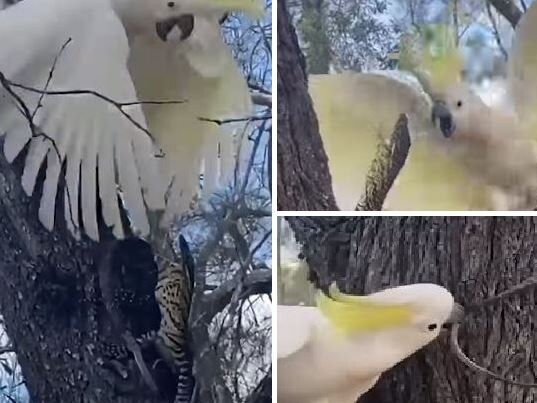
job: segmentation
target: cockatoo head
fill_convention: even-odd
[[[455,303],[452,294],[443,287],[433,284],[414,284],[391,288],[365,296],[354,296],[341,293],[337,289],[331,288],[330,296],[319,296],[318,307],[349,344],[346,355],[355,351],[361,356],[366,353],[369,361],[365,366],[363,361],[355,366],[360,375],[372,374],[384,371],[434,340],[440,333],[443,328],[463,319],[463,308]]]
[[[211,19],[217,24],[226,13],[237,11],[243,11],[255,17],[262,15],[263,7],[259,0],[111,0],[112,5],[129,35],[155,33],[161,40],[166,41],[168,33],[178,27],[182,39],[188,38],[194,28],[196,17]]]
[[[399,306],[408,308],[406,325],[410,333],[414,333],[417,338],[416,343],[416,347],[420,348],[433,340],[439,335],[442,328],[451,325],[452,323],[461,321],[463,317],[463,310],[461,306],[455,303],[452,294],[445,288],[435,284],[424,283],[401,286],[387,289],[370,295],[369,299],[374,303]]]
[[[432,112],[432,120],[446,138],[455,137],[459,134],[472,133],[471,127],[476,124],[475,117],[478,116],[484,118],[483,113],[487,107],[477,94],[476,95],[466,83],[457,83],[446,88],[437,98],[434,102]]]

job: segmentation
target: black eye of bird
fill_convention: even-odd
[[[462,105],[462,101],[459,100],[456,105],[457,105],[457,106],[459,109]]]
[[[428,329],[431,331],[436,329],[437,328],[437,324],[430,324],[429,326],[428,324]]]
[[[174,8],[175,6],[175,2],[170,1],[170,2],[167,3],[167,4],[169,8]]]

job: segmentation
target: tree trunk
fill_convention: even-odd
[[[103,302],[102,285],[99,280],[101,258],[110,240],[103,239],[99,245],[87,239],[76,241],[69,233],[60,219],[54,232],[48,232],[38,221],[39,197],[28,198],[20,186],[20,178],[24,156],[9,165],[1,153],[0,158],[0,282],[0,312],[17,356],[31,401],[42,403],[74,402],[101,403],[116,402],[142,403],[173,402],[178,377],[164,378],[161,371],[152,373],[162,395],[153,394],[141,377],[132,356],[120,360],[128,374],[127,380],[120,377],[118,371],[111,368],[110,346],[121,347],[125,353],[125,344],[109,313]],[[210,341],[207,328],[212,319],[229,304],[239,282],[227,281],[202,297],[195,313],[205,325],[203,335],[193,328],[196,334],[191,346],[196,358],[205,352]],[[239,300],[258,294],[271,293],[271,270],[257,270],[242,278],[242,291]],[[212,372],[207,367],[208,354],[203,354],[197,369],[200,393],[204,395],[206,387],[215,384],[216,380],[211,381]],[[129,254],[143,272],[154,262],[152,254],[142,256],[138,249]],[[140,323],[152,322],[158,324],[161,319],[158,312],[137,310],[133,313]],[[230,399],[215,399],[210,395],[198,401],[229,403]],[[148,349],[144,349],[144,356],[150,369],[155,361],[148,358]],[[38,179],[35,195],[40,195],[43,177]],[[112,274],[123,273],[126,269],[116,270],[112,267]],[[57,217],[63,217],[63,211],[58,208]],[[212,369],[219,358],[213,356]],[[162,388],[163,384],[175,388],[170,390]],[[154,298],[154,283],[150,293]],[[63,195],[61,184],[58,194]],[[217,246],[221,239],[213,241]],[[64,203],[59,199],[58,206]]]
[[[326,287],[333,281],[337,281],[342,289],[354,293],[367,293],[390,286],[420,282],[432,282],[445,286],[454,294],[456,301],[464,305],[482,300],[510,288],[537,273],[537,218],[533,217],[336,217],[290,217],[289,221],[308,261],[313,280],[320,287]],[[392,403],[478,403],[529,403],[537,400],[537,391],[508,386],[472,372],[462,365],[450,352],[446,338],[441,336],[438,341],[431,344],[383,375],[377,385],[359,402]],[[535,290],[522,296],[503,301],[494,307],[472,315],[465,321],[460,339],[462,348],[477,362],[491,370],[516,380],[537,382],[537,354],[534,347],[537,342],[537,310],[535,306]]]
[[[302,0],[302,18],[300,31],[307,47],[306,56],[308,71],[309,74],[328,74],[330,69],[330,44],[327,34],[324,0]]]
[[[278,56],[277,67],[278,113],[278,135],[277,139],[278,157],[277,197],[279,210],[337,210],[331,184],[331,179],[328,169],[328,161],[324,151],[317,121],[307,87],[307,78],[304,58],[300,50],[296,33],[291,23],[287,8],[284,0],[278,0]]]
[[[105,343],[118,344],[119,337],[111,335],[111,320],[105,315],[99,289],[98,275],[95,266],[96,257],[100,251],[99,246],[86,239],[76,243],[63,227],[52,233],[46,231],[37,220],[39,201],[37,197],[27,198],[20,185],[20,160],[17,169],[7,164],[2,153],[0,161],[0,282],[2,289],[0,296],[0,311],[5,320],[6,330],[12,342],[20,364],[31,401],[43,403],[72,402],[157,402],[162,400],[144,397],[147,387],[141,384],[127,400],[116,397],[111,372],[102,366],[104,361],[102,353]]]
[[[486,0],[490,2],[500,14],[510,23],[513,28],[515,28],[523,14],[513,1],[514,0]]]

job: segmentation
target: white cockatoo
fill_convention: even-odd
[[[330,297],[323,294],[318,295],[317,307],[293,306],[278,306],[277,317],[277,383],[278,403],[353,403],[376,383],[382,373],[434,340],[440,333],[443,326],[462,320],[463,310],[455,301],[450,292],[438,285],[425,283],[394,287],[365,296],[354,296],[341,293],[333,286],[330,290]]]
[[[405,66],[416,74],[425,89],[421,88],[418,81],[398,72],[368,73],[348,73],[310,77],[310,91],[319,121],[320,131],[328,159],[336,201],[341,210],[354,210],[364,191],[364,184],[379,142],[390,138],[400,113],[407,114],[412,142],[408,158],[385,202],[384,208],[400,210],[454,210],[518,208],[537,205],[537,154],[535,150],[537,135],[537,53],[533,45],[537,30],[537,3],[530,6],[517,27],[509,60],[510,67],[506,84],[512,90],[506,92],[512,108],[496,105],[489,105],[472,92],[469,85],[460,81],[461,59],[455,44],[448,41],[454,37],[448,26],[434,26],[428,33],[443,40],[442,46],[447,50],[443,55],[437,46],[427,46],[418,63]],[[407,53],[416,56],[412,40]],[[402,53],[401,64],[411,59]]]
[[[149,233],[148,210],[167,210],[161,225],[167,225],[171,218],[187,209],[199,190],[200,174],[204,175],[204,192],[210,192],[229,178],[236,155],[231,128],[199,119],[240,119],[250,117],[252,109],[247,83],[222,38],[219,21],[229,11],[243,11],[258,17],[263,9],[257,0],[25,0],[0,12],[0,35],[3,39],[0,49],[0,128],[5,156],[10,163],[28,146],[23,162],[22,186],[29,196],[34,192],[41,167],[46,166],[38,218],[51,231],[55,224],[55,205],[63,199],[66,225],[77,238],[83,230],[91,239],[99,240],[98,221],[100,216],[118,238],[124,235],[118,203],[124,204],[133,227],[143,236]]]

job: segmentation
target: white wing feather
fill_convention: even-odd
[[[2,88],[0,92],[0,135],[5,133],[4,154],[11,162],[30,141],[22,182],[27,194],[33,193],[38,172],[46,158],[47,167],[38,217],[47,229],[53,229],[56,198],[62,164],[66,163],[66,176],[65,200],[67,227],[77,236],[79,229],[79,194],[81,204],[84,229],[90,238],[98,240],[97,217],[97,185],[105,224],[111,227],[116,236],[123,236],[118,204],[118,191],[123,196],[133,226],[145,236],[149,230],[145,208],[160,209],[164,208],[163,193],[166,186],[158,174],[158,161],[154,155],[151,139],[131,122],[113,105],[92,95],[45,95],[33,121],[48,137],[32,137],[27,121],[15,106],[12,97]],[[124,29],[107,0],[26,0],[21,3],[0,12],[0,37],[13,39],[2,43],[0,50],[0,70],[11,81],[34,88],[43,89],[55,59],[58,59],[48,91],[93,90],[117,102],[137,102],[135,90],[126,65],[129,49]],[[32,112],[38,104],[40,95],[21,89],[14,89]],[[144,128],[145,122],[140,105],[134,105],[124,110]],[[70,39],[62,53],[59,49]]]
[[[151,132],[165,151],[168,169],[174,178],[173,191],[167,203],[166,214],[162,224],[167,225],[172,218],[188,209],[192,200],[200,191],[199,175],[203,172],[206,186],[203,192],[204,197],[224,184],[221,179],[229,180],[232,175],[237,148],[230,125],[203,121],[198,118],[222,120],[249,117],[252,113],[252,106],[246,81],[221,35],[219,22],[195,15],[194,29],[191,36],[184,41],[163,43],[145,38],[136,38],[131,44],[130,70],[140,98],[150,100],[186,101],[184,103],[171,105],[144,105],[144,110]],[[215,160],[219,150],[221,155],[219,159]]]

